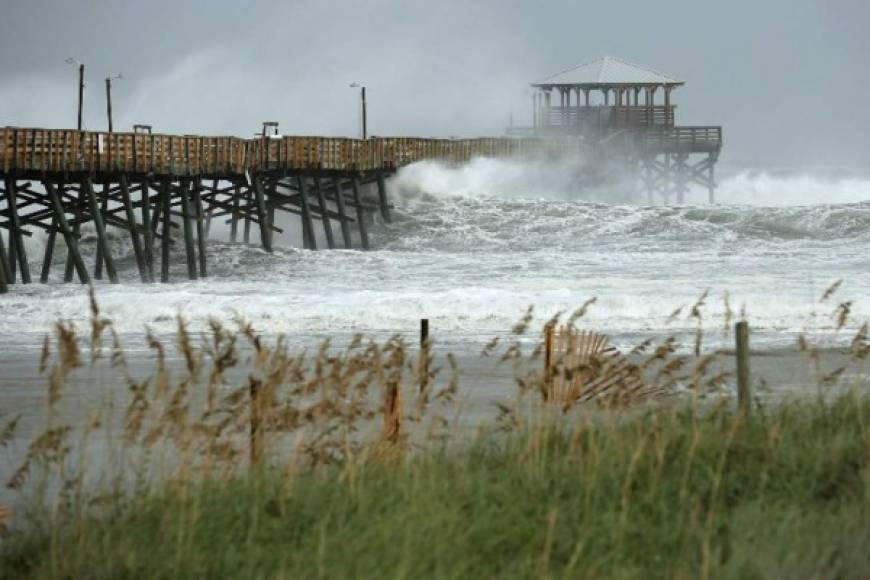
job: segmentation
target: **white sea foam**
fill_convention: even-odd
[[[571,198],[572,167],[528,167],[492,160],[477,160],[461,169],[426,162],[403,169],[391,184],[395,206],[393,224],[378,223],[370,232],[374,251],[313,252],[279,247],[273,255],[241,244],[209,242],[210,279],[184,283],[183,250],[173,249],[173,285],[141,285],[128,247],[117,244],[122,285],[97,284],[100,307],[124,333],[140,332],[146,325],[159,332],[172,332],[179,311],[192,321],[195,330],[204,328],[209,316],[227,321],[242,315],[264,332],[288,334],[301,341],[362,331],[383,336],[398,332],[412,335],[420,318],[429,317],[439,341],[481,344],[486,338],[507,331],[529,305],[534,305],[540,323],[559,310],[571,311],[592,296],[598,297],[586,323],[626,341],[667,332],[691,332],[696,324],[685,309],[670,323],[667,316],[709,290],[703,324],[721,338],[726,290],[735,313],[744,305],[755,330],[755,345],[789,343],[801,330],[834,337],[833,309],[839,299],[852,299],[852,329],[870,313],[870,202],[861,201],[866,183],[856,180],[825,181],[740,174],[723,181],[720,197],[734,204],[716,206],[650,207],[578,199]],[[59,318],[85,324],[88,314],[86,290],[78,285],[18,285],[0,300],[0,332],[5,340],[36,341]],[[845,281],[837,296],[825,303],[818,303],[825,286],[842,277]],[[94,263],[94,241],[86,235],[81,245],[88,263]],[[53,274],[55,281],[63,267],[62,246],[58,241]],[[796,198],[788,207],[769,207],[774,199]],[[760,206],[737,205],[741,199]]]

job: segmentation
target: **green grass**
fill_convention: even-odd
[[[275,467],[226,479],[164,482],[136,496],[51,525],[32,520],[32,530],[7,537],[0,556],[0,577],[91,578],[323,578],[486,578],[533,577],[578,578],[868,578],[870,570],[870,399],[852,393],[829,403],[805,401],[754,414],[748,423],[722,408],[696,412],[690,405],[572,416],[558,423],[527,424],[510,432],[488,433],[464,448],[426,449],[392,461],[370,457],[291,474]]]

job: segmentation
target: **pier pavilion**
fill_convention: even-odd
[[[654,203],[657,193],[664,202],[683,203],[691,185],[695,184],[707,189],[709,202],[714,203],[716,186],[714,169],[722,146],[722,128],[718,126],[678,126],[675,121],[677,107],[673,98],[674,91],[685,82],[612,57],[605,57],[564,71],[531,85],[533,89],[533,127],[509,129],[511,133],[548,137],[577,137],[584,143],[585,149],[598,163],[611,164],[615,163],[636,174],[646,190],[649,202]]]

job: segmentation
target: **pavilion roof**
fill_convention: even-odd
[[[651,85],[680,85],[684,82],[643,67],[609,56],[605,57],[577,66],[535,83],[531,86],[542,86],[569,85],[584,88],[597,88],[616,85],[642,86]]]

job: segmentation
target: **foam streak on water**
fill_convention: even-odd
[[[626,341],[661,332],[691,330],[696,323],[683,314],[667,325],[668,315],[709,289],[704,324],[720,330],[726,290],[735,313],[744,307],[755,329],[754,342],[757,346],[790,343],[802,331],[833,337],[832,303],[819,304],[820,295],[833,280],[845,279],[836,299],[851,299],[856,325],[870,310],[870,200],[870,181],[739,174],[722,182],[719,206],[671,207],[605,203],[599,190],[590,198],[572,190],[571,171],[537,166],[529,169],[481,159],[462,169],[448,169],[427,162],[406,169],[392,181],[395,221],[372,228],[373,251],[306,251],[280,247],[271,255],[253,247],[210,241],[210,277],[207,281],[149,285],[139,284],[130,252],[121,252],[122,285],[98,285],[100,305],[123,332],[139,332],[146,325],[169,333],[180,310],[200,329],[211,315],[227,321],[238,312],[264,332],[288,333],[301,342],[359,331],[384,336],[397,332],[413,334],[419,318],[428,317],[441,343],[476,343],[508,329],[532,303],[542,321],[558,310],[572,310],[594,295],[599,298],[586,323]],[[0,329],[5,341],[37,343],[55,319],[87,320],[87,292],[78,285],[16,286],[10,295],[0,298]],[[174,256],[175,280],[184,278],[183,257]],[[84,250],[92,264],[92,241],[84,240]],[[55,270],[62,269],[63,251],[57,251]]]

